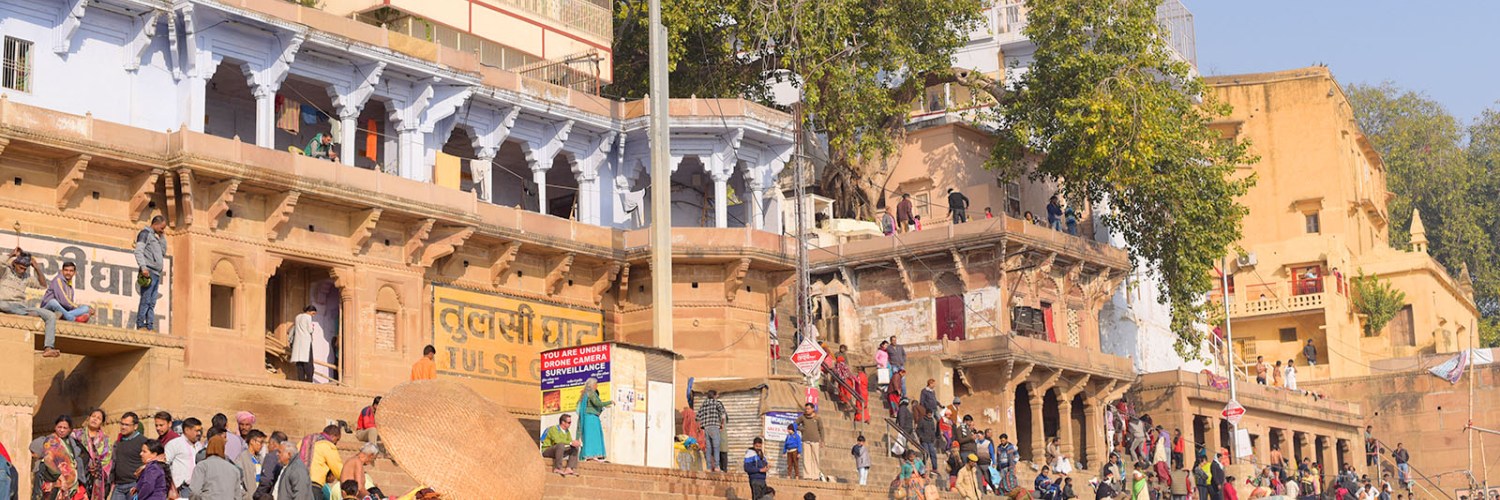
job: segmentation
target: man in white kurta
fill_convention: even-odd
[[[298,380],[308,382],[313,380],[313,342],[315,327],[314,317],[317,313],[316,307],[310,305],[305,308],[303,313],[299,314],[295,317],[289,336],[289,357],[296,367]]]

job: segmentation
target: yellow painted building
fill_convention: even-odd
[[[1452,352],[1467,347],[1478,315],[1467,280],[1457,280],[1428,254],[1419,214],[1414,217],[1410,252],[1390,247],[1387,176],[1383,161],[1357,125],[1348,99],[1327,68],[1313,67],[1269,73],[1211,77],[1206,80],[1218,99],[1233,106],[1232,115],[1214,125],[1228,137],[1249,143],[1261,162],[1241,168],[1240,175],[1257,175],[1258,183],[1239,201],[1249,208],[1239,245],[1244,251],[1230,257],[1230,305],[1236,360],[1248,368],[1261,355],[1269,362],[1295,360],[1299,380],[1368,375],[1372,360],[1426,353]],[[1361,273],[1385,279],[1406,295],[1406,306],[1380,331],[1366,333],[1352,297],[1351,281]],[[1309,367],[1302,350],[1309,339],[1316,348],[1316,365]]]

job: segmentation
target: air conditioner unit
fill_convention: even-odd
[[[1238,256],[1236,260],[1237,266],[1241,268],[1248,268],[1256,266],[1258,262],[1255,253],[1252,252]]]

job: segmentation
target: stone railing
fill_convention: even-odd
[[[1314,294],[1295,295],[1284,297],[1261,298],[1256,300],[1246,301],[1232,301],[1230,305],[1230,317],[1235,318],[1319,310],[1325,306],[1325,300],[1327,293],[1312,293]]]

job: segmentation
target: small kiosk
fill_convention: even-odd
[[[541,428],[545,430],[557,424],[562,414],[574,414],[573,437],[580,438],[577,413],[583,388],[588,379],[595,378],[601,399],[612,404],[600,415],[605,443],[606,457],[611,463],[668,468],[673,466],[673,439],[676,434],[674,400],[676,393],[674,382],[677,355],[670,351],[616,342],[602,342],[540,352],[540,386]]]

